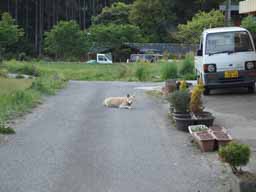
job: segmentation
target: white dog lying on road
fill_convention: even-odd
[[[135,96],[130,96],[129,94],[125,97],[110,97],[105,99],[103,103],[104,106],[109,107],[113,107],[122,108],[131,109],[131,106],[135,99]]]

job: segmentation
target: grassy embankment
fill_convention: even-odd
[[[5,123],[9,120],[28,111],[39,103],[43,95],[49,95],[54,94],[57,90],[61,88],[65,85],[65,81],[61,76],[56,73],[54,74],[41,74],[35,79],[10,79],[3,77],[0,78],[0,134],[11,134],[16,132]]]

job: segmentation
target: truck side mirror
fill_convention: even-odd
[[[200,50],[197,50],[197,56],[202,56],[202,49],[198,49]]]

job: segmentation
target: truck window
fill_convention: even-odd
[[[242,52],[253,51],[253,48],[251,40],[248,33],[244,31],[240,31],[236,32],[225,32],[208,34],[207,36],[206,43],[206,54],[212,54],[230,52]]]
[[[99,61],[104,61],[104,57],[102,56],[100,56],[98,57]]]

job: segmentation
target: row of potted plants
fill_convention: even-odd
[[[204,108],[202,100],[202,96],[204,89],[203,83],[199,83],[190,90],[187,87],[186,81],[181,81],[180,84],[179,90],[177,90],[170,94],[168,98],[169,101],[171,106],[170,108],[171,114],[175,122],[177,129],[188,132],[188,126],[193,125],[197,125],[202,124],[208,126],[212,126],[215,118],[210,112],[204,111]]]
[[[232,141],[232,137],[228,134],[226,129],[222,127],[216,126],[212,126],[215,118],[211,113],[204,111],[204,108],[202,100],[203,86],[200,82],[191,90],[189,90],[186,82],[182,80],[179,84],[179,89],[173,92],[173,81],[172,84],[172,90],[168,92],[168,99],[170,103],[170,113],[175,122],[176,126],[179,130],[185,131],[189,131],[200,148],[204,152],[217,150],[221,161],[229,164],[234,174],[230,178],[230,187],[231,191],[242,192],[256,192],[256,174],[247,171],[243,171],[242,166],[247,165],[250,159],[251,151],[249,146],[244,144],[240,144]]]
[[[227,133],[226,129],[217,126],[213,126],[209,128],[207,126],[203,125],[192,125],[194,126],[189,126],[189,131],[192,136],[194,139],[198,144],[202,152],[210,152],[218,149],[222,146],[224,146],[228,144],[228,143],[232,141],[232,137]]]

